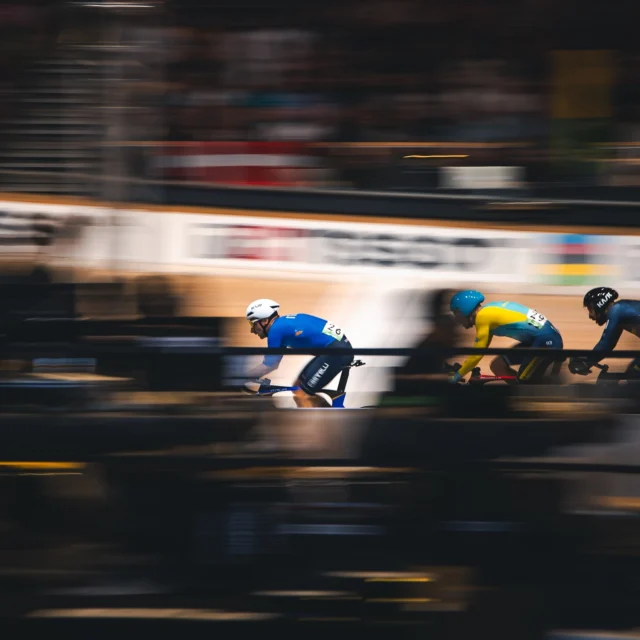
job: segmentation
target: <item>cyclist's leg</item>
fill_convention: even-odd
[[[520,383],[529,383],[539,381],[542,377],[551,363],[551,359],[547,357],[534,356],[536,357],[526,357],[517,373],[518,381]]]
[[[339,353],[315,357],[305,366],[299,375],[295,385],[301,387],[294,392],[294,400],[299,407],[326,407],[331,405],[323,398],[319,397],[315,394],[328,384],[347,366],[351,363],[353,357],[350,352],[347,354]]]
[[[640,378],[640,357],[633,360],[629,365],[625,371],[625,377],[630,378]]]
[[[296,404],[299,408],[324,408],[332,406],[325,398],[314,395],[310,395],[300,388],[293,392],[293,397]]]
[[[518,372],[518,382],[523,383],[532,383],[539,382],[544,376],[550,365],[554,365],[552,372],[557,375],[560,366],[556,366],[556,361],[554,357],[550,356],[532,356],[530,357],[525,357]],[[559,333],[554,332],[542,335],[535,339],[530,346],[533,348],[563,348],[563,342]]]
[[[310,390],[306,382],[318,380],[318,375],[322,375],[323,372],[327,370],[326,356],[316,356],[303,368],[294,384],[299,387],[293,394],[294,400],[297,406],[302,408],[321,407],[328,407],[331,405],[323,398],[315,395],[315,390]]]
[[[551,370],[548,375],[549,381],[558,384],[562,382],[561,375],[562,366],[566,359],[566,356],[560,356],[551,359]],[[545,344],[545,346],[549,346],[550,348],[563,349],[564,345],[561,334],[557,330],[552,333],[552,337],[550,339],[552,343],[551,345]],[[547,339],[545,343],[550,342]]]
[[[490,368],[493,374],[497,376],[510,376],[517,377],[517,372],[514,367],[515,366],[520,365],[524,358],[522,355],[510,354],[509,355],[497,356],[491,361]],[[522,343],[518,343],[512,348],[520,348],[524,346]]]
[[[561,372],[562,364],[564,363],[564,359],[559,359],[553,361],[552,369],[550,373],[550,377],[554,378],[556,382],[560,382],[561,380],[560,376]]]

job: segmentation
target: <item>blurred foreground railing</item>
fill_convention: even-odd
[[[75,338],[107,337],[122,338],[128,342],[121,344],[119,348],[132,352],[157,349],[161,351],[180,353],[196,353],[204,355],[235,356],[258,356],[277,355],[300,356],[335,355],[335,348],[277,348],[224,346],[224,338],[186,337],[153,337],[137,336],[131,339],[120,335],[123,325],[133,330],[137,321],[130,322],[78,320],[80,326],[78,335],[68,342],[62,337],[56,339],[51,334],[40,341],[5,341],[5,349],[17,350],[27,352],[44,350],[48,348],[63,347],[75,353],[110,353],[113,349],[112,344],[95,342],[76,342]],[[612,358],[616,359],[635,358],[640,356],[640,350],[595,351],[588,349],[560,349],[524,347],[502,348],[494,347],[480,348],[470,346],[466,347],[402,348],[363,348],[353,347],[348,351],[355,356],[401,357],[421,354],[449,358],[456,356],[481,355],[511,355],[542,356],[558,359],[581,357],[600,360]],[[55,320],[29,322],[31,331],[39,325],[46,332],[53,331]],[[206,318],[197,318],[202,326],[206,323]],[[140,320],[140,324],[144,332],[145,320]],[[65,322],[59,326],[68,326]]]
[[[603,191],[583,190],[577,194],[601,197],[567,199],[555,197],[527,197],[502,191],[485,190],[472,193],[443,193],[436,191],[425,193],[412,193],[320,188],[288,188],[269,186],[232,186],[195,182],[167,181],[119,177],[104,175],[99,178],[104,203],[114,202],[112,194],[116,192],[122,195],[118,203],[145,203],[160,204],[178,209],[184,206],[289,212],[319,213],[391,218],[419,218],[423,219],[532,224],[563,226],[640,227],[640,198],[637,191],[605,190],[606,196],[617,195],[621,199],[602,199]],[[0,191],[20,193],[21,178],[54,177],[51,173],[6,170],[0,172]],[[80,173],[65,173],[71,187],[59,191],[57,195],[75,195],[71,185],[79,180],[96,180],[96,176]]]

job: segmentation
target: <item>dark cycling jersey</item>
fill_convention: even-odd
[[[640,301],[632,300],[617,300],[609,309],[607,315],[607,320],[601,337],[599,341],[593,349],[597,358],[597,361],[590,357],[590,361],[596,362],[603,358],[605,352],[610,351],[616,346],[621,336],[623,331],[627,331],[637,336],[640,336]],[[600,356],[598,352],[603,352]]]

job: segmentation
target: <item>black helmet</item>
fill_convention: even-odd
[[[618,292],[613,289],[605,287],[599,287],[588,291],[584,297],[583,304],[595,317],[597,324],[601,326],[606,323],[606,311],[611,304],[619,297]]]

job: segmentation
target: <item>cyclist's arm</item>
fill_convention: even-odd
[[[476,339],[474,345],[477,348],[485,348],[490,345],[492,338],[490,330],[490,323],[482,323],[476,325]],[[480,355],[468,357],[458,371],[458,374],[463,377],[476,367],[483,357],[482,353]]]
[[[247,379],[253,379],[260,378],[274,371],[278,368],[283,357],[282,355],[265,355],[263,362],[247,372]],[[282,333],[275,325],[269,333],[267,340],[267,344],[268,348],[279,348],[283,346],[283,337]]]
[[[249,370],[246,374],[246,378],[250,380],[257,379],[261,378],[266,375],[278,368],[278,366],[266,366],[264,362]]]
[[[623,329],[620,325],[624,318],[623,310],[617,306],[612,306],[609,312],[607,322],[599,342],[595,346],[593,350],[593,355],[588,360],[592,363],[596,363],[605,357],[606,352],[610,351],[615,348],[622,334]]]

